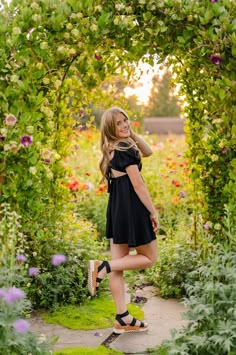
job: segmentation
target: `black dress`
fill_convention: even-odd
[[[139,171],[141,171],[142,167],[139,151],[138,151],[133,147],[122,151],[115,150],[114,155],[109,164],[107,172],[109,198],[107,207],[106,236],[108,239],[113,238],[113,244],[128,244],[129,247],[134,247],[147,244],[156,239],[156,236],[153,230],[150,218],[150,213],[141,201],[136,193],[130,180],[128,174],[115,178],[111,178],[111,168],[121,172],[126,172],[126,168],[131,165],[138,165]],[[128,143],[120,142],[120,146],[127,146]]]

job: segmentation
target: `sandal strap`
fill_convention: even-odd
[[[108,274],[109,272],[110,274],[111,270],[110,266],[108,262],[109,261],[104,260],[101,264],[100,266],[99,264],[98,271],[99,272],[105,267]]]
[[[124,326],[128,325],[121,319],[124,317],[129,315],[128,309],[127,311],[123,312],[125,313],[120,314],[116,314],[115,320],[116,319],[120,324],[120,325]]]
[[[131,321],[130,326],[135,326],[137,321],[138,320],[134,317],[133,316],[132,323]],[[139,327],[144,327],[144,322],[143,321],[139,321],[140,323]]]
[[[130,326],[135,326],[136,322],[137,321],[135,317],[133,317],[132,322],[131,321]]]

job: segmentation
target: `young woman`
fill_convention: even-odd
[[[157,252],[156,233],[158,229],[158,220],[156,211],[147,189],[140,173],[142,167],[141,160],[141,154],[145,157],[150,156],[152,152],[151,148],[143,139],[132,132],[128,116],[125,111],[117,107],[113,107],[104,112],[101,123],[101,143],[102,159],[100,163],[100,168],[103,176],[108,182],[109,199],[107,209],[106,237],[110,239],[111,261],[105,261],[93,260],[89,261],[88,275],[88,287],[91,295],[94,296],[100,283],[107,273],[109,276],[110,289],[116,306],[117,313],[114,328],[114,333],[119,333],[135,331],[138,332],[148,330],[148,324],[138,320],[132,317],[127,310],[125,299],[125,286],[123,274],[124,270],[144,269],[154,265],[157,258]],[[135,249],[137,253],[130,255],[130,248]]]

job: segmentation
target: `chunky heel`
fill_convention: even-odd
[[[117,314],[116,316],[116,320],[117,320],[119,324],[115,324],[114,329],[113,327],[113,332],[117,334],[121,334],[127,332],[140,332],[147,331],[148,329],[148,324],[141,321],[138,321],[141,323],[138,325],[136,325],[137,321],[137,319],[133,317],[131,323],[126,323],[121,319],[129,315],[128,309],[127,311],[121,314]]]
[[[97,292],[98,288],[97,284],[99,284],[102,280],[102,278],[98,278],[97,276],[100,271],[105,267],[107,272],[108,273],[112,272],[109,264],[108,261],[103,261],[100,266],[99,264],[100,262],[96,260],[90,260],[88,264],[88,288],[91,296],[95,296]]]

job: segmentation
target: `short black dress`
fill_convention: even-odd
[[[109,164],[107,171],[108,187],[109,197],[106,216],[107,217],[106,226],[106,236],[108,239],[113,238],[113,244],[128,244],[129,247],[134,247],[147,244],[156,239],[150,218],[150,213],[141,201],[136,193],[130,180],[128,174],[115,178],[111,178],[111,168],[121,172],[126,172],[126,168],[131,165],[138,165],[139,171],[141,171],[142,167],[139,151],[133,147],[130,147],[129,149],[121,151],[117,150],[114,151],[114,155]],[[120,146],[126,146],[129,144],[125,142],[120,142]]]

